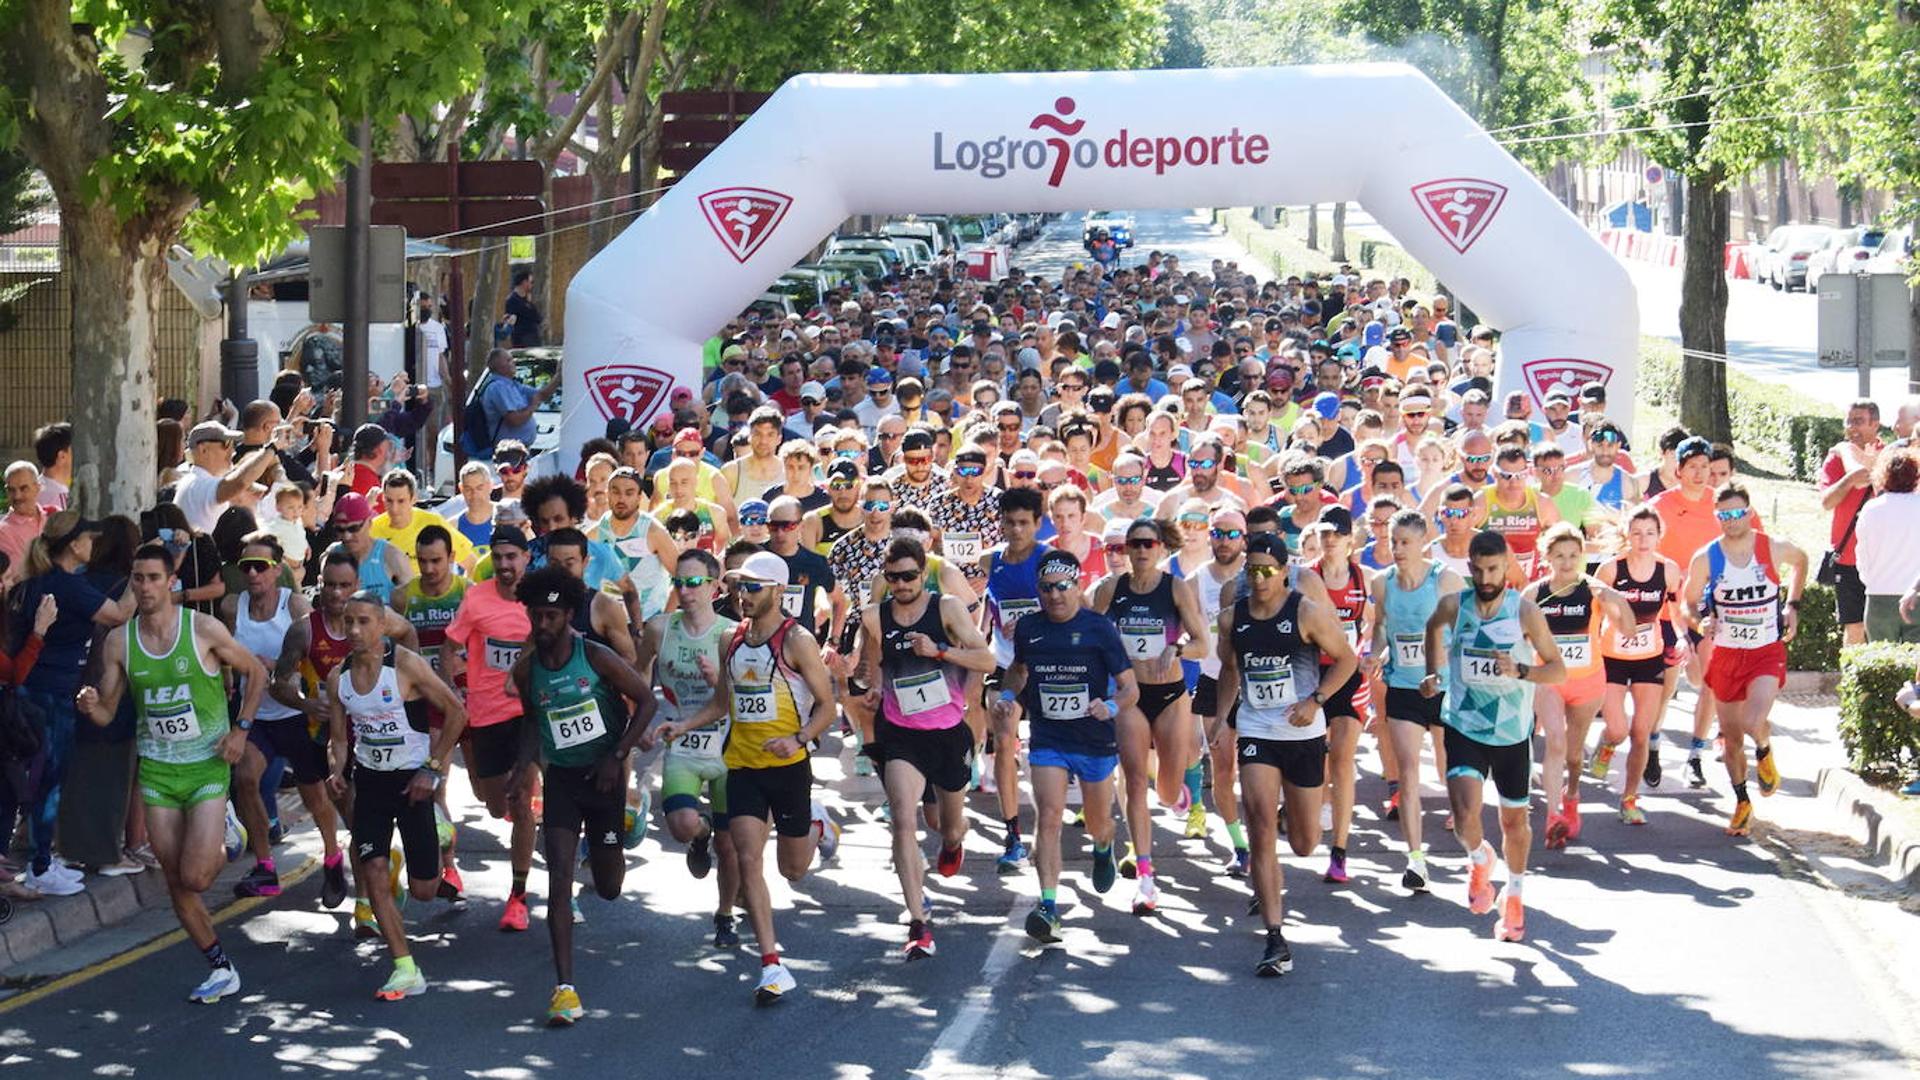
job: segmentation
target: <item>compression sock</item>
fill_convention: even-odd
[[[1153,865],[1151,856],[1141,856],[1136,859],[1137,872],[1140,877],[1150,877],[1153,873]]]
[[[1347,853],[1346,848],[1341,845],[1330,845],[1330,854],[1333,859],[1340,860],[1345,860]]]
[[[1050,915],[1055,913],[1057,909],[1057,888],[1043,888],[1041,892],[1040,909]]]
[[[211,968],[217,969],[222,968],[229,968],[233,965],[224,952],[217,938],[214,943],[201,950]]]
[[[923,920],[910,920],[909,929],[909,937],[910,941],[916,940],[926,931],[927,925]]]
[[[1004,820],[1007,836],[1007,846],[1010,848],[1021,841],[1019,818],[1017,815]]]
[[[1248,850],[1248,845],[1245,835],[1243,824],[1237,821],[1227,823],[1226,827],[1233,849],[1237,851]]]
[[[526,891],[527,875],[523,873],[515,873],[512,878],[512,883],[510,892],[510,896],[523,896]]]
[[[1202,786],[1204,782],[1204,773],[1201,763],[1195,762],[1184,773],[1184,783],[1189,795],[1192,805],[1197,806],[1201,804],[1202,796]]]
[[[1746,782],[1739,782],[1732,785],[1737,802],[1747,802],[1751,801],[1748,793]]]
[[[394,958],[394,966],[396,974],[413,974],[417,969],[416,961],[411,955]]]
[[[1708,740],[1704,738],[1695,736],[1691,739],[1691,743],[1689,757],[1698,758],[1703,750],[1708,746]]]
[[[269,857],[264,859],[256,860],[256,867],[261,870],[267,873],[276,873],[275,864],[273,858]]]
[[[1517,897],[1521,895],[1525,876],[1524,871],[1511,873],[1506,884],[1506,889],[1510,895]]]
[[[761,959],[763,967],[772,966],[779,964],[780,960],[777,952],[771,952],[762,955]]]

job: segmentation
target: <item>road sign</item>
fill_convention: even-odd
[[[309,318],[315,322],[344,322],[347,317],[348,284],[346,228],[337,226],[313,227],[309,236]],[[371,229],[369,249],[372,270],[368,321],[376,323],[400,323],[406,319],[405,229],[378,224]]]
[[[1838,368],[1857,367],[1863,351],[1871,358],[1871,368],[1907,368],[1913,351],[1908,316],[1911,294],[1904,275],[1896,271],[1865,274],[1825,274],[1818,279],[1817,334],[1818,362],[1821,367]]]

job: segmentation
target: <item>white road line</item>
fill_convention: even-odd
[[[968,1053],[993,1005],[997,986],[1020,956],[1023,943],[1025,911],[1019,905],[1001,929],[983,964],[979,977],[913,1074],[931,1080],[935,1078],[979,1074],[979,1067],[967,1064]]]

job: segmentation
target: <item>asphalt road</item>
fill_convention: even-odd
[[[1158,250],[1177,257],[1183,269],[1206,271],[1212,259],[1238,260],[1241,267],[1264,278],[1271,275],[1249,260],[1246,252],[1213,225],[1210,212],[1188,209],[1136,210],[1133,247],[1122,252],[1121,263],[1128,265],[1144,262],[1149,251]],[[1049,222],[1039,238],[1015,250],[1013,264],[1049,280],[1057,280],[1062,270],[1072,263],[1092,264],[1081,243],[1082,223],[1080,214],[1069,214]]]
[[[1588,782],[1584,844],[1535,857],[1526,942],[1494,943],[1489,920],[1465,911],[1463,858],[1441,824],[1437,786],[1426,799],[1436,892],[1411,898],[1399,889],[1398,833],[1372,810],[1384,793],[1365,750],[1349,885],[1323,885],[1324,856],[1286,860],[1294,973],[1275,981],[1250,975],[1262,939],[1244,913],[1249,887],[1218,873],[1226,838],[1182,842],[1167,816],[1158,835],[1162,912],[1144,920],[1129,914],[1130,882],[1101,897],[1090,890],[1085,835],[1069,827],[1064,947],[1034,948],[1017,927],[1036,894],[1033,875],[995,876],[999,830],[980,794],[963,874],[933,883],[939,956],[907,966],[897,956],[905,935],[874,781],[844,777],[841,759],[820,759],[817,770],[848,827],[838,862],[792,888],[774,883],[781,938],[800,989],[771,1010],[752,1006],[753,945],[724,955],[710,946],[713,882],[692,880],[677,846],[653,833],[638,851],[619,901],[583,900],[577,982],[590,1016],[570,1031],[541,1026],[552,976],[542,920],[543,874],[536,863],[534,932],[505,936],[494,927],[507,883],[498,824],[486,820],[455,779],[469,910],[415,904],[409,912],[418,960],[433,984],[427,996],[391,1005],[370,997],[389,967],[382,948],[349,940],[347,909],[319,909],[315,876],[222,932],[246,982],[240,997],[206,1008],[182,1000],[205,969],[191,945],[177,944],[0,1015],[0,1063],[28,1076],[314,1075],[523,1077],[583,1067],[624,1075],[1227,1077],[1754,1076],[1911,1076],[1909,998],[1892,986],[1915,940],[1888,941],[1848,914],[1843,897],[1812,879],[1777,835],[1739,843],[1722,836],[1726,796],[1683,789],[1671,755],[1667,784],[1644,800],[1651,826],[1632,830],[1611,816],[1612,796]],[[1761,805],[1763,819],[1812,803],[1790,760],[1785,793]]]

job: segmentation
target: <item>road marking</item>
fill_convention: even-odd
[[[1002,927],[983,964],[980,976],[913,1074],[927,1078],[977,1074],[981,1070],[966,1064],[966,1053],[994,1004],[994,990],[1019,957],[1025,939],[1024,926],[1025,912],[1017,907]]]
[[[0,1001],[0,1014],[4,1014],[133,963],[186,939],[185,930],[176,928],[151,941]],[[271,897],[250,897],[237,900],[209,914],[210,922],[215,926],[232,917],[249,912],[275,898]],[[298,884],[318,868],[321,862],[320,858],[311,857],[281,878],[283,891]]]

